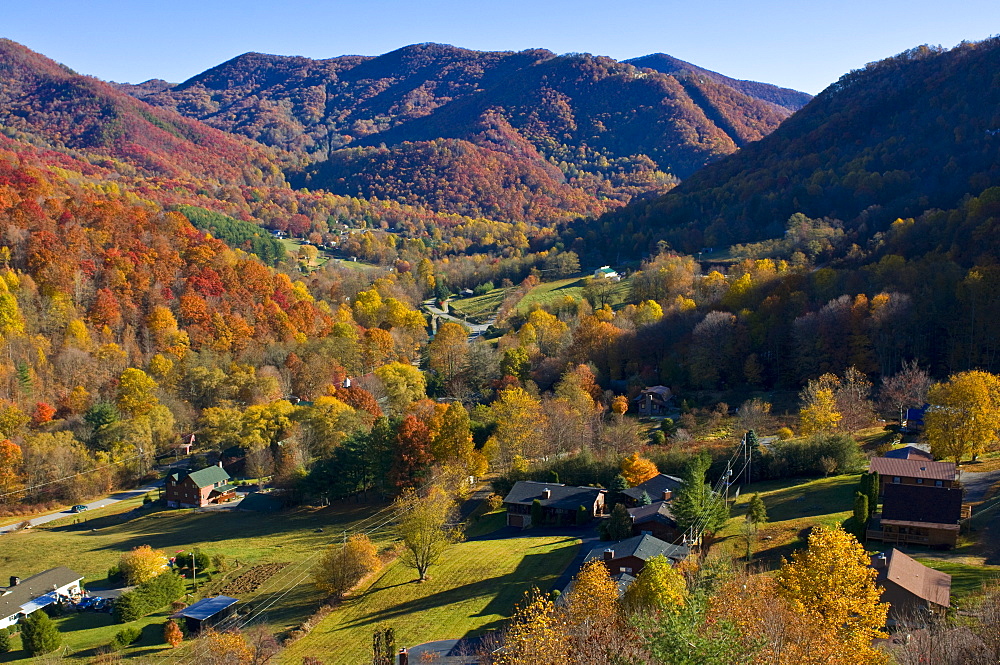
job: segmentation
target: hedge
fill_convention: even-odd
[[[117,621],[122,623],[136,620],[153,612],[181,597],[184,593],[184,582],[176,573],[169,571],[161,574],[156,577],[121,595],[115,602],[113,610],[113,616]]]

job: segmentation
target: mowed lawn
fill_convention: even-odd
[[[393,627],[397,645],[411,646],[429,641],[475,635],[500,626],[532,587],[547,590],[573,559],[580,541],[567,536],[540,536],[464,542],[451,546],[438,564],[429,569],[430,580],[418,583],[415,572],[397,560],[380,575],[363,594],[347,601],[311,632],[282,653],[281,662],[298,665],[306,654],[319,657],[328,665],[356,665],[370,660],[373,629],[377,626]]]
[[[224,554],[233,568],[226,576],[215,573],[211,582],[200,587],[198,596],[215,594],[228,582],[259,563],[284,562],[291,564],[267,580],[254,592],[235,594],[242,602],[251,601],[290,591],[267,612],[267,619],[277,632],[295,626],[314,611],[323,597],[312,585],[310,573],[315,557],[329,543],[340,540],[343,531],[380,509],[382,505],[345,503],[322,509],[299,509],[270,514],[233,511],[156,510],[134,517],[127,511],[138,504],[138,499],[24,531],[0,536],[0,575],[5,580],[12,574],[23,578],[62,564],[83,575],[87,587],[99,589],[106,586],[106,571],[118,561],[121,553],[145,543],[169,554],[198,547],[208,555]],[[71,656],[91,657],[96,649],[106,645],[123,624],[112,624],[109,614],[93,613],[74,614],[59,620]],[[160,614],[146,630],[138,647],[127,650],[126,655],[139,655],[163,649],[161,633],[166,614]],[[23,650],[0,657],[0,663],[24,657]],[[386,542],[388,533],[373,533],[375,542]],[[151,621],[142,620],[133,625],[145,625]],[[74,519],[88,520],[75,525]]]
[[[735,557],[745,554],[745,542],[741,531],[748,501],[753,493],[759,493],[767,508],[768,522],[761,530],[754,557],[757,562],[778,563],[781,557],[788,557],[793,550],[804,543],[810,529],[817,525],[831,526],[839,524],[852,515],[854,495],[860,476],[855,474],[834,476],[820,479],[792,479],[754,483],[747,489],[743,489],[731,511],[732,516],[720,533],[722,547],[726,547]]]

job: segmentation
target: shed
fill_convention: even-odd
[[[221,595],[215,597],[203,599],[186,608],[171,615],[172,618],[184,618],[189,632],[196,635],[204,628],[216,625],[233,614],[238,599]]]

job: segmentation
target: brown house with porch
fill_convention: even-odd
[[[504,499],[504,505],[507,511],[507,525],[526,528],[531,526],[531,509],[534,501],[538,500],[542,507],[545,523],[561,525],[575,525],[580,506],[584,507],[591,518],[604,513],[606,490],[592,487],[576,487],[555,483],[545,483],[533,481],[518,481]]]
[[[939,487],[904,484],[890,484],[885,486],[882,512],[873,517],[866,532],[867,538],[894,544],[920,544],[930,546],[954,547],[957,543],[960,527],[960,521],[969,512],[962,502],[963,490],[957,487]]]
[[[879,573],[875,584],[882,589],[881,601],[890,604],[889,615],[889,626],[902,622],[911,623],[936,616],[942,616],[950,604],[951,576],[923,565],[893,547],[887,552],[880,553],[871,557],[871,566]]]
[[[168,475],[165,482],[165,498],[167,506],[173,508],[193,508],[226,502],[235,498],[235,486],[229,483],[230,477],[220,464],[211,466],[192,472],[174,472]]]

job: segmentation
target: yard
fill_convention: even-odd
[[[268,613],[267,620],[278,632],[298,624],[315,610],[322,596],[310,583],[311,556],[339,537],[343,530],[379,509],[381,505],[348,503],[322,509],[302,509],[270,514],[222,511],[153,510],[136,516],[128,511],[141,504],[139,498],[41,526],[27,531],[0,536],[0,572],[5,580],[11,575],[28,576],[62,564],[84,575],[86,586],[100,588],[106,581],[106,570],[117,562],[121,553],[139,545],[148,544],[169,554],[198,547],[210,556],[223,553],[234,568],[224,577],[219,574],[199,591],[203,594],[215,593],[227,583],[255,565],[268,562],[289,562],[288,566],[267,579],[255,591],[235,595],[245,602],[291,589]],[[69,654],[86,658],[105,645],[123,624],[112,624],[109,614],[87,612],[59,619]],[[147,628],[139,645],[128,650],[126,655],[138,655],[163,648],[160,632],[166,613],[136,623],[136,625],[154,624]],[[0,657],[0,663],[20,659],[26,654],[19,650]],[[373,540],[384,542],[389,534],[373,533]]]
[[[583,297],[585,276],[577,276],[568,278],[540,283],[528,292],[518,304],[517,309],[520,313],[527,313],[535,303],[544,305],[556,302],[568,295],[578,300]],[[467,298],[457,298],[449,302],[450,307],[456,314],[467,317],[486,317],[496,312],[502,303],[509,289],[495,289],[483,295]],[[611,298],[612,303],[626,300],[631,282],[627,279],[618,283],[613,290]]]
[[[393,627],[398,645],[411,646],[429,641],[475,635],[496,628],[512,614],[514,607],[533,586],[546,591],[572,560],[580,540],[564,536],[540,536],[463,542],[450,547],[439,564],[430,568],[430,580],[418,583],[414,571],[395,561],[362,594],[347,601],[310,633],[282,653],[282,663],[301,663],[304,655],[322,654],[322,660],[329,665],[353,665],[370,660],[373,628],[377,626]]]

